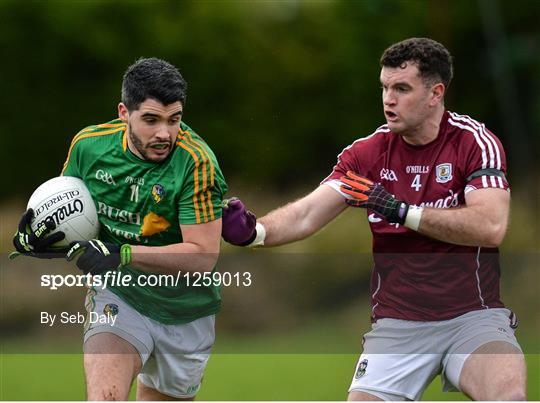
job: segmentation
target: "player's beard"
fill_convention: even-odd
[[[165,156],[156,158],[151,158],[147,150],[149,144],[144,144],[139,137],[133,130],[130,125],[128,132],[131,143],[139,153],[140,153],[144,160],[156,162],[162,161],[164,159],[169,155],[171,148],[171,144],[168,145],[169,151]]]

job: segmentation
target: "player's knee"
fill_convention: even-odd
[[[347,400],[350,401],[377,401],[386,400],[374,394],[375,393],[371,393],[360,391],[350,391]]]
[[[524,392],[520,390],[515,390],[513,391],[506,391],[501,394],[503,395],[496,396],[496,400],[505,401],[523,401],[527,400]]]
[[[526,395],[524,382],[517,377],[510,377],[504,380],[500,380],[491,391],[491,396],[486,400],[513,401],[522,401],[526,400]]]
[[[116,385],[111,385],[102,388],[98,390],[88,391],[87,399],[91,401],[95,400],[106,401],[123,401],[127,400],[128,396],[125,390]]]
[[[495,400],[508,401],[526,401],[526,394],[524,388],[519,386],[515,386],[513,387],[507,388],[504,390],[500,390],[498,395],[494,396]]]

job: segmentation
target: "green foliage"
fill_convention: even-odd
[[[36,185],[59,173],[72,137],[84,126],[109,120],[116,115],[122,74],[129,63],[142,56],[159,56],[179,66],[190,86],[185,120],[213,146],[228,178],[249,184],[266,183],[273,187],[318,182],[329,172],[342,148],[357,138],[368,135],[383,122],[378,80],[380,54],[391,43],[412,36],[430,36],[445,43],[455,56],[456,76],[447,99],[449,108],[483,119],[504,141],[511,160],[522,171],[539,139],[531,128],[538,123],[538,46],[533,9],[538,10],[538,1],[498,2],[504,45],[495,56],[511,71],[517,98],[510,101],[519,105],[520,131],[509,123],[496,90],[498,77],[489,55],[493,50],[483,30],[479,1],[350,1],[149,1],[25,1],[5,0],[0,3],[0,46],[3,50],[1,90],[4,116],[0,123],[1,160],[7,170],[21,158],[32,163],[3,179],[6,190],[0,197],[19,193],[26,197]],[[510,170],[511,179],[520,180],[522,175]]]

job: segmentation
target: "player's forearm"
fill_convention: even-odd
[[[446,242],[455,244],[471,246],[497,247],[502,241],[506,232],[507,222],[507,218],[495,218],[484,208],[480,206],[473,207],[465,207],[457,209],[445,209],[425,208],[423,211],[418,231],[424,235]]]
[[[258,220],[264,227],[266,231],[266,236],[264,240],[264,246],[277,246],[304,239],[314,233],[317,229],[309,225],[309,221],[305,212],[300,208],[300,200],[290,203],[271,212]]]
[[[171,274],[175,274],[179,271],[184,272],[205,272],[213,270],[217,261],[219,254],[219,250],[209,251],[204,249],[199,245],[187,242],[159,247],[135,246],[132,247],[132,258],[131,265],[143,271],[150,273]]]
[[[266,235],[264,241],[264,246],[276,246],[304,239],[315,233],[321,229],[344,210],[347,206],[342,196],[331,187],[323,184],[306,196],[271,212],[258,221],[264,226]]]

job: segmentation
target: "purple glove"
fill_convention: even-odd
[[[224,199],[222,203],[222,236],[225,241],[231,244],[239,246],[246,246],[253,242],[257,234],[255,227],[256,227],[256,217],[252,212],[248,210],[240,199],[234,197],[230,199]]]

